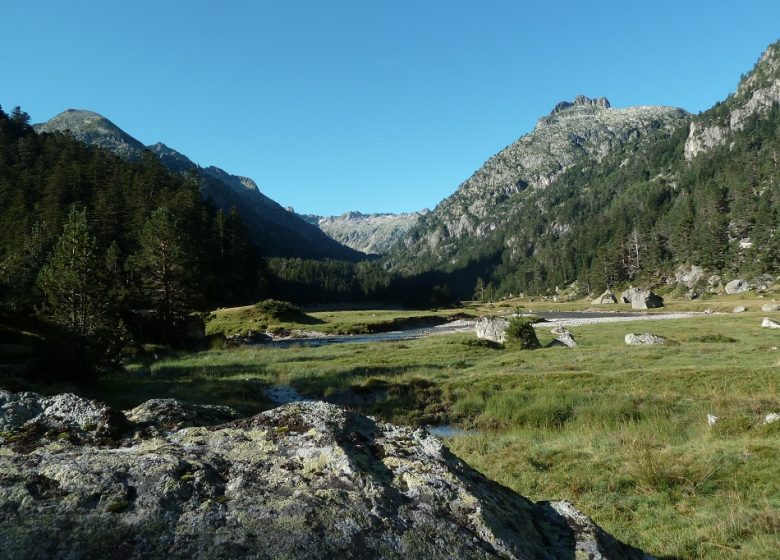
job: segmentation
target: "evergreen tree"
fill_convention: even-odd
[[[165,326],[172,326],[189,312],[195,296],[192,279],[199,273],[193,266],[185,251],[182,233],[177,225],[171,212],[163,206],[153,212],[142,229],[139,240],[139,249],[132,260],[131,265],[140,283],[144,301],[149,303],[157,319]]]

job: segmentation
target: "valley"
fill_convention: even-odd
[[[614,107],[607,98],[581,95],[556,103],[527,131],[486,160],[431,210],[302,215],[265,195],[253,179],[193,160],[161,142],[146,145],[97,112],[69,109],[35,126],[20,107],[0,112],[0,557],[22,558],[300,558],[456,558],[640,560],[774,558],[780,546],[780,43],[775,41],[723,100],[697,114],[669,106]],[[324,156],[305,152],[305,139],[295,138],[296,171],[323,164]],[[381,170],[371,170],[363,190],[371,194]],[[359,166],[360,154],[346,154],[343,167]]]

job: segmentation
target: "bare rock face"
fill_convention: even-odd
[[[485,339],[500,343],[506,342],[506,331],[509,324],[508,320],[500,317],[485,316],[479,318],[476,324],[476,334],[478,338]]]
[[[42,439],[37,447],[21,449],[10,443],[0,446],[0,534],[3,555],[14,559],[115,557],[129,559],[357,558],[568,559],[577,557],[636,560],[650,558],[610,536],[568,502],[533,502],[475,472],[423,429],[397,428],[320,401],[286,405],[256,416],[213,427],[194,427],[111,445],[78,445],[67,441]]]
[[[745,292],[749,290],[749,286],[748,282],[743,279],[736,279],[727,283],[725,287],[726,294],[732,294],[741,293]]]
[[[661,336],[654,335],[650,333],[630,333],[625,335],[624,340],[627,345],[666,345],[667,339]]]
[[[619,303],[614,293],[611,289],[607,289],[604,293],[592,301],[592,303],[597,305],[608,304],[614,304]]]
[[[622,293],[621,298],[624,303],[630,303],[633,309],[641,309],[658,308],[663,307],[663,299],[650,290],[641,289],[641,288],[630,287],[630,288]]]

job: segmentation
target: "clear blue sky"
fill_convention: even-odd
[[[29,0],[4,3],[0,11],[0,103],[6,110],[20,104],[39,123],[70,107],[97,111],[146,144],[163,141],[203,165],[212,164],[255,179],[266,194],[300,212],[330,214],[348,211],[408,211],[437,205],[490,156],[526,132],[559,101],[580,94],[608,97],[614,106],[661,104],[679,106],[697,113],[729,94],[768,44],[780,38],[780,3],[775,0],[645,2],[396,0],[154,1]]]

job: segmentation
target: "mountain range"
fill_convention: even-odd
[[[479,276],[501,293],[544,290],[579,279],[592,288],[644,277],[660,281],[679,265],[694,264],[722,274],[762,273],[780,266],[777,205],[780,199],[776,168],[780,146],[780,42],[768,47],[752,71],[743,76],[734,94],[698,116],[676,107],[649,106],[616,108],[604,97],[591,98],[583,95],[555,104],[550,113],[540,118],[534,129],[491,157],[433,210],[394,215],[348,212],[339,216],[299,215],[264,196],[252,179],[232,175],[216,167],[201,167],[161,142],[147,147],[95,112],[68,110],[36,128],[40,132],[69,130],[76,138],[107,148],[127,159],[138,159],[149,150],[171,171],[198,173],[204,197],[226,210],[235,205],[254,238],[268,255],[359,260],[369,254],[382,254],[384,270],[407,276],[441,272],[463,297]]]
[[[317,227],[307,222],[263,194],[252,179],[234,175],[214,166],[202,167],[194,163],[186,156],[160,142],[147,146],[125,132],[107,118],[91,111],[68,109],[45,123],[34,125],[35,130],[40,133],[67,132],[77,139],[111,151],[127,160],[140,160],[147,151],[155,155],[165,167],[174,172],[184,173],[195,172],[200,178],[202,195],[227,213],[234,206],[246,225],[250,236],[265,255],[272,256],[298,257],[318,259],[327,258],[346,260],[359,260],[366,257],[362,253],[341,244],[325,234]]]

